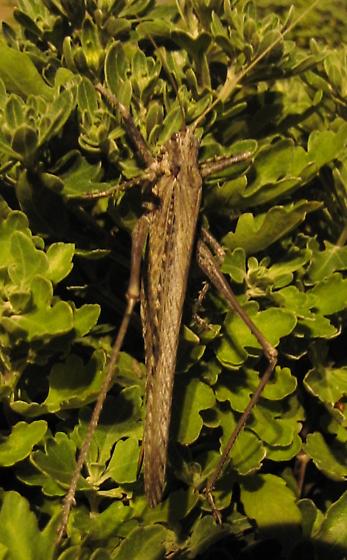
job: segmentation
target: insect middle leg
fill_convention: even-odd
[[[215,470],[207,482],[205,489],[205,493],[214,515],[217,522],[221,524],[221,517],[215,505],[213,497],[213,491],[215,484],[221,473],[238,436],[243,429],[264,388],[269,380],[277,362],[278,352],[265,337],[243,309],[239,303],[229,284],[221,271],[215,258],[206,243],[209,243],[209,238],[203,230],[202,234],[203,240],[199,240],[197,244],[197,258],[198,264],[201,269],[235,313],[237,313],[247,326],[262,348],[268,364],[253,395],[238,422],[228,441]],[[213,245],[218,242],[214,240]]]

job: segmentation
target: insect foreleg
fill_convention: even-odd
[[[115,185],[103,191],[91,191],[80,196],[81,199],[86,200],[97,200],[101,198],[106,198],[118,195],[130,188],[143,184],[145,182],[153,182],[156,177],[156,172],[151,168],[147,168],[144,172],[133,178]]]
[[[132,117],[126,107],[121,103],[118,100],[112,93],[101,84],[97,84],[96,88],[109,103],[114,108],[119,110],[128,135],[136,150],[138,155],[148,167],[153,163],[153,157],[149,149],[149,148],[140,132],[137,128]]]
[[[249,151],[239,153],[234,156],[226,157],[224,156],[211,158],[202,162],[199,167],[201,175],[203,178],[222,171],[234,165],[250,160],[253,154]]]

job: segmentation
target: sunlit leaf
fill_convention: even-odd
[[[248,516],[256,521],[259,531],[265,536],[269,538],[276,538],[285,546],[292,547],[300,537],[301,513],[296,503],[296,499],[294,495],[282,479],[271,474],[260,475],[258,474],[250,478],[243,480],[241,488],[241,499]]]
[[[0,464],[4,467],[13,465],[22,460],[29,455],[32,449],[43,437],[47,429],[47,422],[41,420],[27,424],[24,422],[19,422],[13,427],[12,431],[6,439],[0,443]]]
[[[30,511],[29,504],[26,499],[16,492],[12,491],[5,493],[0,513],[0,542],[8,548],[8,554],[4,557],[10,560],[36,560],[53,559],[54,555],[54,538],[57,526],[57,518],[49,522],[43,530],[39,530],[38,523],[34,513]],[[16,523],[12,522],[15,517]]]

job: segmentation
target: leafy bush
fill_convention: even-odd
[[[0,152],[1,160],[0,238],[2,406],[0,550],[1,559],[120,559],[198,558],[219,553],[228,558],[254,558],[263,551],[272,557],[342,558],[347,546],[347,496],[342,483],[347,477],[345,400],[347,391],[344,324],[347,298],[346,201],[347,175],[346,47],[324,48],[315,41],[303,47],[280,35],[284,24],[273,13],[260,19],[252,2],[223,0],[197,1],[158,5],[149,0],[19,0],[14,13],[16,28],[4,23],[0,47]],[[142,172],[121,120],[94,89],[100,80],[130,109],[136,124],[154,152],[178,129],[205,114],[198,131],[201,160],[251,149],[254,160],[205,180],[201,218],[227,250],[223,268],[246,311],[280,353],[279,366],[232,451],[230,464],[217,484],[215,498],[225,520],[221,528],[214,523],[202,491],[238,418],[258,383],[264,364],[259,345],[241,321],[211,288],[196,321],[192,312],[202,281],[192,268],[176,376],[167,489],[163,503],[152,511],[145,502],[142,477],[137,475],[142,427],[145,374],[139,320],[135,317],[78,486],[77,504],[69,520],[68,538],[60,551],[53,552],[61,506],[102,380],[114,336],[122,314],[129,267],[129,233],[141,211],[141,187],[122,189],[122,182]],[[277,44],[257,64],[247,66],[278,38]],[[221,100],[205,116],[217,93]]]

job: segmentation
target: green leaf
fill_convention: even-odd
[[[98,110],[97,93],[95,87],[90,80],[83,76],[81,76],[81,80],[78,86],[78,106],[81,111],[85,111],[92,115]],[[75,155],[80,154],[78,151]]]
[[[77,336],[81,337],[87,334],[96,324],[100,314],[101,309],[99,305],[93,304],[86,304],[78,309],[74,309],[74,329]]]
[[[12,142],[12,149],[19,154],[19,158],[23,162],[25,166],[29,167],[33,165],[35,153],[38,147],[38,137],[37,133],[35,129],[27,125],[23,124],[14,131]]]
[[[56,90],[60,88],[62,86],[66,86],[67,83],[72,82],[73,82],[75,78],[75,74],[72,71],[65,67],[59,67],[55,75],[54,85]]]
[[[8,548],[2,544],[0,542],[0,560],[9,560]]]
[[[234,411],[243,412],[249,402],[250,396],[255,390],[259,382],[259,373],[253,370],[244,369],[242,370],[230,370],[220,375],[216,390],[216,397],[219,402],[229,401]]]
[[[205,552],[216,543],[229,535],[229,534],[234,532],[232,526],[227,523],[222,525],[217,525],[212,516],[210,515],[206,515],[194,522],[192,533],[186,544],[186,547],[189,552],[188,558],[197,558]]]
[[[99,548],[94,551],[90,557],[90,560],[112,560],[110,553],[109,553],[103,548]],[[60,559],[63,560],[65,559]]]
[[[280,462],[287,461],[292,459],[298,455],[302,448],[302,440],[298,434],[294,434],[292,440],[289,445],[285,446],[280,446],[276,444],[272,446],[268,444],[265,445],[266,451],[266,458],[272,461]]]
[[[338,330],[330,322],[328,319],[319,314],[317,308],[319,305],[316,295],[309,290],[305,292],[292,285],[279,290],[274,295],[274,299],[281,306],[293,311],[298,317],[298,325],[296,330],[306,336],[308,332],[311,338],[315,337],[330,338],[337,335]]]
[[[64,195],[70,198],[78,197],[79,198],[92,192],[95,193],[109,189],[111,185],[107,182],[100,182],[99,180],[102,176],[102,171],[101,162],[94,164],[89,163],[76,149],[65,155],[63,162],[62,160],[58,165],[58,171],[61,166],[63,170],[60,177],[64,184]]]
[[[53,479],[54,483],[53,488],[56,488],[56,482],[60,485],[59,495],[63,495],[65,491],[64,488],[68,488],[76,462],[76,447],[72,440],[64,433],[58,432],[54,438],[49,438],[45,443],[45,451],[34,451],[31,456],[31,462],[45,477]],[[81,475],[78,484],[78,490],[89,490],[90,486]]]
[[[116,445],[104,476],[108,476],[119,484],[136,482],[140,450],[138,440],[133,438],[129,438],[125,440],[119,440]]]
[[[10,317],[4,317],[2,321],[4,328],[9,332],[21,337],[25,333],[26,338],[30,341],[64,334],[72,330],[73,326],[73,315],[72,310],[68,303],[60,301],[51,305],[52,297],[52,284],[42,277],[37,276],[33,279],[31,287],[32,289],[33,310],[21,315],[13,315]]]
[[[5,493],[0,513],[0,542],[9,550],[6,560],[53,560],[55,547],[54,543],[57,525],[57,516],[48,523],[44,529],[40,531],[38,527],[38,523],[34,513],[30,510],[28,502],[16,492],[11,491]]]
[[[55,240],[59,236],[64,237],[68,226],[68,219],[66,207],[59,193],[44,185],[44,181],[47,177],[43,177],[43,181],[39,174],[31,173],[24,169],[20,174],[15,186],[16,194],[20,207],[27,215],[32,228],[40,232],[49,232]]]
[[[311,280],[314,282],[320,281],[329,276],[332,272],[346,270],[347,268],[347,247],[335,245],[326,240],[324,243],[325,247],[325,251],[316,247],[313,253],[312,258],[311,265],[308,272]]]
[[[259,402],[252,412],[252,419],[249,424],[249,428],[253,429],[265,443],[274,447],[281,446],[281,447],[290,445],[298,431],[301,429],[301,425],[298,425],[296,419],[277,417],[281,416],[267,407]]]
[[[41,441],[47,430],[47,422],[40,420],[29,424],[22,422],[18,422],[12,429],[11,433],[5,440],[0,443],[0,465],[4,467],[11,466],[24,459],[31,453],[32,449],[37,443]]]
[[[347,548],[347,533],[346,529],[347,525],[347,492],[344,492],[337,501],[330,505],[325,515],[322,523],[318,532],[315,532],[314,536],[319,547],[323,544],[326,545],[324,549],[330,560],[336,560],[341,559]]]
[[[113,91],[117,92],[112,87],[112,83],[116,86],[120,86],[118,82],[112,82],[114,80],[121,79],[125,79],[129,70],[130,63],[127,57],[121,41],[115,41],[117,42],[112,42],[108,50],[105,57],[105,75],[108,87]]]
[[[302,147],[293,145],[293,140],[285,139],[264,147],[258,153],[254,163],[255,178],[247,187],[243,196],[247,200],[248,206],[252,206],[266,203],[275,200],[280,196],[292,191],[298,185],[302,182],[303,175],[307,174],[311,164],[309,156]]]
[[[58,283],[62,280],[69,274],[73,267],[72,263],[72,259],[74,254],[75,245],[71,243],[53,243],[48,249],[46,254],[48,261],[48,271],[47,275],[48,279],[54,283]]]
[[[178,378],[175,389],[178,397],[173,404],[173,417],[176,418],[175,411],[180,410],[179,424],[176,438],[182,444],[187,445],[195,441],[198,437],[203,425],[203,421],[199,411],[214,407],[215,401],[213,391],[209,386],[197,379],[191,379],[187,385],[183,387],[183,382],[179,384]],[[177,388],[180,385],[181,391]]]
[[[223,238],[222,242],[231,250],[241,246],[247,254],[253,254],[263,250],[284,237],[301,223],[305,220],[307,213],[311,212],[320,207],[320,203],[303,200],[286,206],[274,206],[268,212],[259,214],[255,216],[250,213],[243,213],[238,220],[235,232],[230,232]]]
[[[47,114],[45,119],[40,122],[40,146],[43,146],[47,142],[58,135],[62,130],[75,107],[75,103],[74,90],[69,89],[65,89],[56,95],[51,103],[47,107]]]
[[[91,540],[99,542],[104,541],[110,537],[122,534],[122,526],[126,521],[132,517],[132,509],[128,506],[119,501],[114,501],[111,505],[97,515],[95,515],[90,525],[90,528],[88,532],[88,536]]]
[[[40,173],[40,180],[42,184],[43,187],[46,188],[54,193],[58,193],[59,195],[63,189],[63,184],[60,178],[53,174],[51,173],[44,172]]]
[[[100,389],[102,381],[101,373],[105,365],[105,357],[100,351],[96,351],[85,366],[80,357],[70,354],[65,362],[54,364],[49,375],[49,392],[43,404],[47,411],[54,412],[70,408],[78,408],[95,399]]]
[[[88,65],[93,72],[98,73],[100,64],[102,61],[102,46],[100,43],[100,39],[98,29],[96,25],[92,19],[85,18],[83,22],[80,36],[84,56]]]
[[[189,514],[197,504],[199,500],[199,495],[193,487],[187,489],[173,490],[164,501],[159,504],[153,509],[149,507],[144,496],[134,501],[134,506],[133,513],[134,517],[141,517],[149,524],[161,522],[165,524],[169,516],[171,524],[179,522]]]
[[[161,560],[165,553],[165,541],[171,537],[171,532],[161,525],[152,525],[154,526],[139,527],[130,532],[126,539],[124,539],[114,556],[114,560],[129,560],[130,557],[133,560]]]
[[[229,401],[233,409],[238,412],[243,412],[247,405],[251,395],[256,389],[260,381],[258,372],[245,368],[242,370],[229,370],[219,377],[219,381],[215,392],[217,400],[221,402],[225,401]],[[295,390],[297,383],[295,379],[288,368],[284,368],[276,367],[272,377],[264,389],[262,394],[262,398],[272,400],[281,400],[290,394]]]
[[[255,520],[257,524],[258,529],[263,537],[272,538],[279,540],[286,551],[290,550],[295,543],[300,539],[301,533],[301,513],[296,503],[296,499],[293,493],[286,485],[284,480],[271,474],[267,474],[261,475],[257,474],[242,481],[241,488],[241,499],[247,516]]]
[[[219,361],[226,367],[238,367],[243,364],[246,359],[248,354],[253,355],[259,355],[259,351],[260,345],[248,328],[239,316],[233,313],[228,313],[225,320],[224,325],[226,335],[221,342],[218,348],[216,355]],[[244,308],[247,313],[266,339],[276,348],[281,338],[291,333],[295,326],[296,322],[295,315],[291,312],[284,309],[274,308],[270,308],[264,311],[258,311],[258,307],[257,303],[253,302]]]
[[[207,208],[212,215],[229,217],[233,215],[235,208],[241,206],[242,196],[247,186],[247,177],[243,174],[235,178],[224,181],[220,187],[213,185],[207,191],[204,200]],[[245,172],[245,164],[243,164],[243,169]]]
[[[6,100],[6,91],[5,94],[4,101],[7,101],[4,109],[6,118],[8,124],[14,131],[18,128],[22,126],[25,122],[24,106],[22,100],[18,96],[13,94],[9,95]]]
[[[31,238],[31,232],[28,226],[28,220],[25,214],[19,211],[11,211],[6,218],[0,221],[0,266],[3,267],[16,262],[15,257],[11,249],[11,243],[12,235],[20,232],[30,238]]]
[[[298,251],[296,247],[294,247],[292,253],[285,255],[284,259],[279,261],[271,266],[268,270],[268,275],[270,280],[273,284],[273,287],[277,289],[281,288],[293,281],[293,273],[299,271],[310,261],[311,253],[309,250]]]
[[[222,272],[230,275],[233,281],[240,284],[245,281],[246,275],[246,256],[245,252],[243,248],[239,247],[234,249],[230,255],[229,251],[225,256],[222,267]]]
[[[230,487],[234,482],[234,477],[231,481],[230,478],[235,476],[235,471],[242,476],[246,476],[260,469],[267,453],[261,440],[251,431],[246,428],[240,433],[231,450],[229,468],[217,484],[216,499],[216,504],[218,508],[224,508],[230,505],[231,496]],[[230,437],[236,426],[238,418],[232,411],[225,409],[215,411],[215,420],[211,428],[222,428],[222,435],[219,440],[220,453],[212,452],[204,453],[201,457],[199,462],[203,465],[203,473],[197,477],[195,481],[195,485],[201,485],[203,481],[213,473]],[[217,436],[217,434],[212,438],[214,442]]]
[[[240,433],[230,453],[231,465],[232,469],[238,472],[240,475],[245,476],[260,469],[267,453],[261,441],[254,433],[246,429]],[[237,419],[231,411],[219,411],[218,416],[220,425],[223,430],[223,434],[220,440],[220,448],[223,452],[228,441],[236,426]]]
[[[346,143],[347,123],[344,123],[339,129],[337,133],[331,130],[314,130],[310,135],[308,143],[309,156],[314,159],[317,166],[319,168],[335,159],[338,155],[340,151],[344,149]]]
[[[158,140],[158,142],[160,145],[165,143],[171,137],[173,133],[179,131],[182,125],[182,119],[181,108],[178,106],[174,106],[171,110],[166,116],[163,122]]]
[[[39,486],[42,490],[43,494],[50,497],[59,496],[63,496],[65,492],[59,483],[52,478],[48,478],[47,475],[40,472],[29,462],[24,462],[16,467],[16,476],[20,481],[29,486]]]
[[[315,307],[320,314],[324,315],[332,315],[332,314],[346,309],[347,301],[347,279],[342,277],[341,273],[334,273],[320,282],[308,292],[315,298]]]
[[[310,370],[306,375],[304,381],[305,386],[311,393],[319,398],[323,402],[328,404],[333,407],[337,402],[347,394],[347,367],[337,368],[327,367],[319,366],[321,367]]]
[[[114,445],[120,438],[131,437],[140,439],[142,432],[142,428],[140,421],[142,418],[142,392],[138,386],[125,387],[115,398],[109,396],[105,402],[99,423],[94,435],[93,442],[93,448],[90,453],[88,459],[89,468],[99,472],[94,472],[95,481],[99,478],[100,472],[104,472],[104,463],[109,460],[112,449]],[[82,409],[80,415],[80,425],[73,436],[78,445],[82,445],[88,427],[88,423],[90,419],[90,411],[89,413]],[[100,478],[99,483],[103,482]]]
[[[287,367],[281,368],[277,366],[274,371],[271,378],[265,387],[262,394],[262,398],[273,400],[281,400],[294,392],[297,386],[297,381],[295,377],[291,374],[291,370]]]
[[[41,95],[46,98],[51,98],[53,90],[44,82],[30,58],[27,54],[1,44],[0,47],[0,77],[4,82],[8,91],[17,93],[25,97],[29,95]]]
[[[304,538],[311,538],[320,526],[323,519],[323,515],[321,511],[317,507],[312,500],[308,499],[302,499],[298,501],[298,506],[302,514],[302,524],[303,534]]]
[[[312,459],[316,466],[320,470],[329,478],[336,480],[347,480],[347,462],[346,445],[333,442],[329,445],[327,443],[320,432],[316,432],[314,433],[308,434],[304,448],[306,452]]]
[[[18,231],[13,233],[11,237],[11,252],[13,256],[13,263],[9,268],[9,275],[12,281],[22,288],[30,286],[34,278],[38,274],[45,274],[48,268],[48,263],[46,255],[40,250],[36,249],[32,240],[22,232]]]

